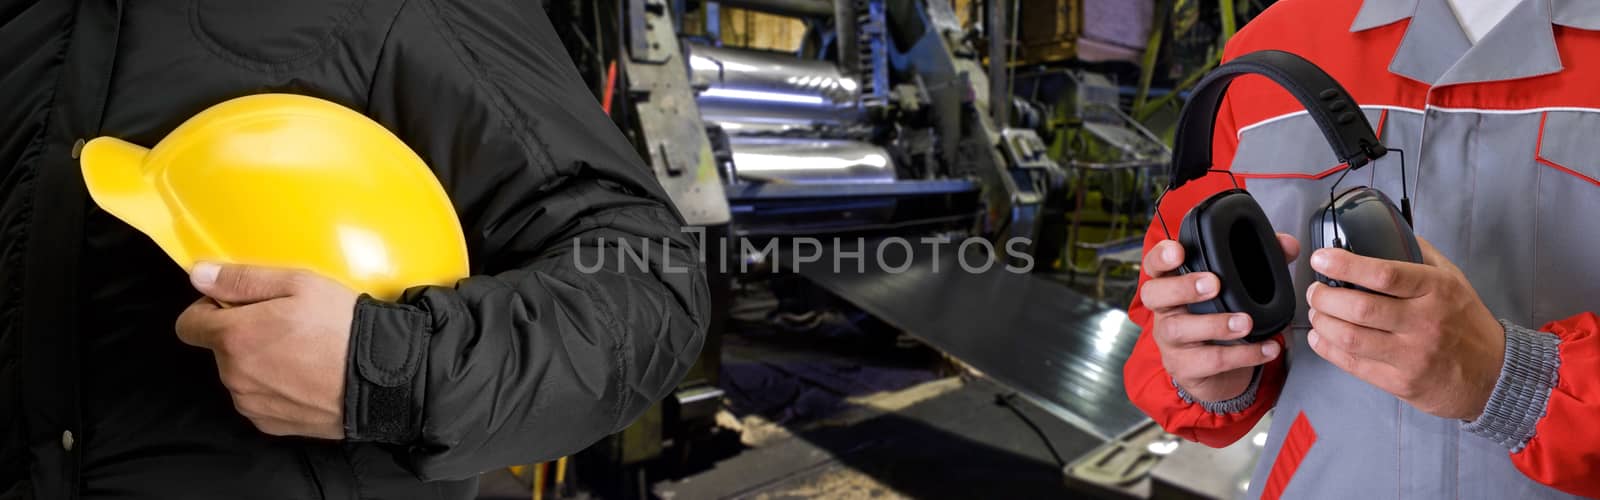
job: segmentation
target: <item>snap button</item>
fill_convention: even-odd
[[[74,438],[72,432],[69,430],[63,432],[61,440],[62,447],[67,451],[72,451],[74,444]]]

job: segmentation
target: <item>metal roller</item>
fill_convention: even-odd
[[[703,120],[712,122],[742,124],[835,124],[858,121],[861,116],[859,83],[854,79],[846,76],[832,62],[800,59],[792,55],[749,50],[722,48],[696,44],[690,46],[691,81],[704,89],[697,98]],[[728,132],[738,135],[736,125]]]
[[[790,183],[870,184],[895,182],[897,178],[893,161],[886,150],[870,143],[846,140],[800,138],[748,137],[735,137],[729,140],[737,176],[742,180]]]

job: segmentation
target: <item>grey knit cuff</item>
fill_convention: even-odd
[[[1240,413],[1254,404],[1260,381],[1262,369],[1259,365],[1254,371],[1250,383],[1242,394],[1227,400],[1215,402],[1198,400],[1184,390],[1175,380],[1171,381],[1179,396],[1185,402],[1199,405],[1208,412],[1219,415]]]
[[[1545,416],[1547,403],[1551,392],[1556,385],[1560,360],[1558,347],[1561,340],[1556,335],[1527,329],[1502,320],[1505,330],[1505,357],[1501,372],[1482,415],[1475,421],[1461,424],[1463,429],[1505,446],[1513,453],[1519,452],[1534,435],[1536,424]]]

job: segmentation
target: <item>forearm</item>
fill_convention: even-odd
[[[1136,354],[1125,366],[1124,375],[1129,397],[1134,404],[1169,432],[1189,440],[1215,447],[1227,446],[1245,435],[1264,416],[1274,407],[1285,380],[1285,365],[1280,357],[1261,367],[1243,393],[1227,401],[1202,401],[1189,397],[1175,385],[1161,366],[1158,353],[1153,360]]]
[[[365,301],[359,307],[353,339],[346,409],[348,438],[410,445],[417,472],[425,479],[461,477],[498,466],[552,458],[572,453],[624,427],[677,384],[700,350],[709,301],[691,242],[680,238],[664,249],[658,238],[648,252],[641,248],[643,238],[608,228],[583,232],[574,246],[521,268],[465,280],[453,289],[433,287],[416,289],[399,305]],[[617,244],[629,245],[645,257],[642,269],[633,261],[617,263]],[[579,269],[576,263],[608,263],[600,270]]]
[[[1600,321],[1590,312],[1551,323],[1537,331],[1506,323],[1506,352],[1500,376],[1482,415],[1462,426],[1464,430],[1505,446],[1511,454],[1513,463],[1530,478],[1566,492],[1583,496],[1600,497],[1600,429],[1593,425],[1594,415],[1600,415],[1600,384],[1595,373],[1600,364]]]
[[[1208,401],[1193,397],[1176,383],[1165,367],[1160,349],[1151,334],[1154,323],[1152,315],[1136,296],[1129,315],[1142,325],[1141,334],[1123,370],[1125,388],[1131,401],[1166,430],[1183,438],[1216,447],[1227,446],[1244,435],[1275,405],[1286,376],[1286,366],[1282,355],[1256,368],[1238,389],[1237,395],[1217,401]],[[1281,336],[1273,341],[1281,343]]]

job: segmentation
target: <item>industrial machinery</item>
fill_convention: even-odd
[[[1040,208],[1049,190],[1062,186],[1066,177],[1034,130],[1007,127],[1008,120],[990,115],[993,96],[983,63],[948,2],[919,0],[640,0],[588,1],[552,0],[545,5],[581,73],[650,166],[690,225],[704,228],[718,314],[726,313],[729,282],[748,266],[730,264],[764,260],[765,254],[748,250],[798,237],[917,235],[976,236],[995,242],[1038,238]],[[633,465],[658,456],[668,442],[682,443],[695,428],[707,425],[721,395],[716,388],[718,344],[714,338],[678,393],[607,445],[611,461]],[[716,10],[726,7],[797,18],[807,26],[806,45],[794,53],[729,47],[719,42]],[[684,19],[697,16],[703,29],[686,33]]]
[[[1160,137],[1122,110],[1119,89],[1106,75],[1086,71],[1057,70],[1018,76],[1018,89],[1030,89],[1035,96],[1041,87],[1057,87],[1051,122],[1052,148],[1072,175],[1068,189],[1051,200],[1066,200],[1065,206],[1047,204],[1048,224],[1061,224],[1061,229],[1046,232],[1065,240],[1058,268],[1075,280],[1082,275],[1095,276],[1097,298],[1123,304],[1131,297],[1131,287],[1123,293],[1107,294],[1106,280],[1115,271],[1121,271],[1122,282],[1132,284],[1143,243],[1142,231],[1150,221],[1172,152]]]
[[[973,49],[964,39],[947,3],[900,0],[847,0],[811,2],[765,2],[748,0],[723,3],[781,14],[814,17],[811,25],[828,31],[812,56],[690,43],[684,50],[701,117],[712,141],[737,236],[752,238],[860,233],[953,231],[995,238],[1035,236],[1038,207],[1046,189],[1063,178],[1060,170],[1044,153],[1043,143],[1028,130],[1007,130],[990,118],[986,78]],[[1016,156],[1019,147],[1031,152]]]

